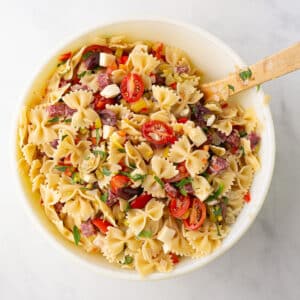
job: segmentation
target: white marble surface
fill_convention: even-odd
[[[11,0],[2,2],[0,13],[1,39],[0,55],[1,63],[0,79],[1,91],[0,127],[1,137],[0,157],[1,177],[0,224],[0,299],[112,299],[271,299],[300,299],[300,217],[299,185],[300,169],[299,145],[300,141],[299,115],[300,111],[300,72],[289,75],[264,86],[266,92],[272,96],[271,106],[276,130],[277,152],[275,172],[271,188],[264,206],[255,223],[237,245],[230,251],[209,265],[191,274],[175,279],[158,282],[129,282],[109,279],[96,275],[81,267],[55,250],[36,230],[17,199],[10,175],[12,171],[9,164],[8,142],[11,132],[8,127],[12,120],[18,98],[27,79],[47,54],[48,49],[61,42],[69,35],[88,27],[97,25],[101,20],[111,20],[115,17],[144,16],[163,16],[186,21],[203,27],[227,42],[249,63],[296,42],[300,37],[300,0],[243,1],[233,0],[219,1],[215,0],[203,1],[190,0],[178,1],[118,1],[91,1],[33,0],[21,1]]]

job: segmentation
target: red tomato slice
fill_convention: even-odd
[[[144,85],[141,77],[137,74],[130,73],[130,74],[125,77],[124,78],[121,83],[121,93],[123,97],[126,101],[130,103],[138,101],[140,99],[144,92]]]
[[[188,120],[188,118],[184,117],[182,117],[176,120],[178,121],[176,122],[181,123],[186,123]]]
[[[120,57],[119,62],[121,64],[125,64],[127,62],[128,58],[128,56],[126,55],[124,55]]]
[[[147,203],[152,197],[152,196],[147,194],[143,194],[141,195],[136,198],[130,203],[130,207],[136,209],[141,209],[145,207]]]
[[[171,199],[169,205],[169,210],[171,215],[176,218],[180,218],[186,213],[190,206],[190,200],[189,196],[185,196],[181,195],[179,197]]]
[[[177,82],[173,82],[175,83],[170,84],[170,87],[175,90],[176,90],[177,86]]]
[[[83,55],[89,52],[103,52],[107,53],[112,54],[112,51],[109,47],[101,45],[94,44],[92,45],[91,45],[85,48],[84,53],[83,51]]]
[[[145,123],[142,127],[142,133],[143,135],[150,143],[158,145],[163,145],[169,143],[173,143],[176,139],[172,128],[165,123],[161,121],[157,120],[153,120]]]
[[[59,56],[59,61],[62,61],[63,62],[67,60],[72,57],[72,52],[66,52],[68,53],[64,53]]]
[[[206,207],[204,203],[197,198],[194,198],[192,201],[192,205],[190,214],[188,219],[183,220],[185,228],[189,230],[195,230],[199,229],[204,222],[206,218]]]
[[[110,182],[111,191],[115,194],[117,194],[118,190],[121,188],[128,186],[130,183],[130,178],[124,175],[116,175],[114,176],[113,176]]]
[[[109,99],[104,97],[99,94],[95,94],[94,97],[94,110],[98,111],[104,109],[105,109],[106,104],[114,104],[114,99]]]
[[[245,203],[246,201],[247,203],[251,201],[251,196],[250,192],[246,192],[248,193],[244,196]]]
[[[96,218],[92,220],[92,224],[96,226],[99,231],[103,234],[106,234],[108,230],[108,226],[109,227],[113,225],[111,224],[107,221],[103,219],[100,218]]]

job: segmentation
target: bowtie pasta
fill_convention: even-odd
[[[258,124],[254,111],[240,106],[225,99],[204,99],[200,89],[200,73],[182,50],[161,43],[143,42],[130,43],[121,37],[99,39],[98,44],[86,45],[75,51],[64,53],[58,57],[58,65],[46,84],[45,92],[41,98],[27,105],[22,111],[18,128],[18,146],[22,156],[19,162],[20,170],[30,178],[32,191],[39,193],[46,215],[64,237],[89,252],[99,252],[110,262],[124,268],[137,270],[142,276],[153,272],[169,272],[183,257],[196,258],[208,255],[220,245],[238,216],[242,208],[251,198],[249,191],[254,174],[259,168],[258,154],[260,138],[257,132]]]

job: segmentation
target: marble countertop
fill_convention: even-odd
[[[300,174],[300,158],[299,154],[300,132],[299,122],[300,104],[300,72],[291,74],[264,85],[265,92],[272,96],[271,105],[275,126],[277,147],[275,171],[271,187],[265,203],[256,221],[242,239],[228,252],[220,258],[198,271],[179,278],[157,282],[130,282],[110,279],[90,272],[59,253],[43,238],[25,213],[18,200],[11,176],[12,171],[9,162],[8,143],[11,133],[8,128],[12,121],[17,100],[27,79],[47,55],[48,49],[61,42],[69,35],[88,27],[97,25],[100,21],[111,20],[115,17],[146,16],[162,16],[185,21],[201,26],[224,40],[244,58],[246,62],[250,63],[300,40],[300,0],[242,1],[234,0],[220,1],[216,0],[204,1],[191,0],[179,1],[120,1],[61,1],[57,0],[47,1],[30,0],[26,1],[9,0],[5,2],[0,11],[1,38],[2,42],[0,47],[1,67],[0,77],[1,91],[0,129],[2,142],[0,149],[1,170],[0,233],[0,298],[4,300],[9,299],[128,299],[250,299],[300,299],[300,220],[299,216],[300,204],[298,193]]]

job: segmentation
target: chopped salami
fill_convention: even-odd
[[[100,73],[98,76],[98,83],[100,90],[104,89],[106,86],[111,84],[112,82],[108,74],[104,73]]]
[[[209,133],[207,135],[207,144],[212,144],[218,146],[223,143],[224,143],[226,139],[226,135],[223,133],[217,130],[210,129]]]
[[[117,118],[115,113],[112,111],[108,109],[104,109],[98,112],[101,118],[103,124],[106,125],[115,126],[117,122]]]
[[[186,65],[179,65],[181,66],[177,66],[176,65],[175,70],[178,74],[187,73],[189,72],[189,67]]]
[[[86,67],[88,70],[92,70],[99,66],[99,52],[95,52],[91,54],[84,62],[86,66]]]
[[[118,196],[115,194],[110,190],[109,190],[108,194],[108,198],[106,202],[106,204],[110,207],[111,207],[118,202]]]
[[[158,85],[165,85],[165,77],[163,77],[160,73],[156,73],[158,74],[155,74],[155,84]]]
[[[124,187],[123,188],[119,188],[117,191],[117,196],[118,196],[126,200],[128,200],[135,196],[140,195],[142,192],[143,191],[142,188],[138,187],[139,188]]]
[[[80,227],[81,231],[84,236],[88,237],[92,235],[96,232],[94,227],[91,221],[92,220],[89,220],[85,222],[82,222]]]
[[[248,136],[248,138],[250,141],[251,148],[252,150],[257,146],[260,141],[261,138],[254,132],[251,132]]]
[[[194,190],[191,183],[184,185],[184,188],[187,193],[190,194],[194,193]]]
[[[209,173],[213,174],[217,174],[226,169],[229,165],[229,164],[227,160],[217,156],[212,156],[208,170]]]
[[[240,143],[240,139],[239,132],[237,130],[233,130],[229,136],[227,137],[226,138],[226,143],[228,143],[231,148],[237,149],[239,147]]]
[[[201,104],[199,101],[198,103],[193,106],[192,112],[192,118],[199,126],[204,127],[206,126],[207,117],[212,114],[212,112]]]
[[[59,141],[60,140],[56,139],[52,141],[51,140],[50,144],[54,149],[58,149],[57,148]]]
[[[58,202],[54,205],[54,208],[57,214],[59,214],[61,211],[64,205],[64,203]]]
[[[47,107],[47,110],[49,117],[53,118],[54,117],[62,117],[72,116],[76,111],[76,109],[73,109],[68,106],[64,103],[56,103],[58,104],[50,105],[51,106]]]
[[[169,196],[173,198],[177,196],[178,195],[178,191],[177,190],[174,186],[169,183],[165,183],[164,187],[165,187],[166,192]]]

